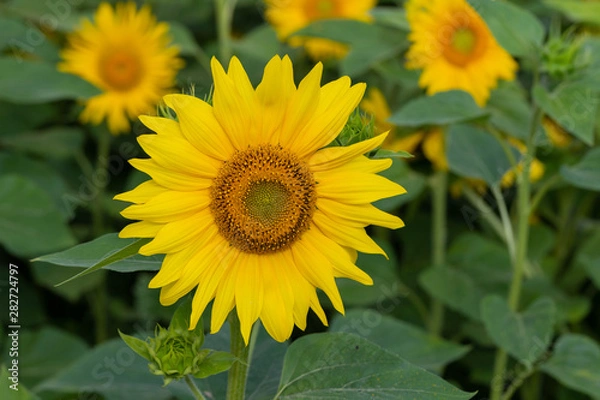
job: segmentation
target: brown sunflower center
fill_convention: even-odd
[[[220,233],[234,246],[243,252],[260,254],[271,253],[286,249],[308,229],[316,205],[315,181],[307,165],[299,160],[294,154],[278,146],[268,145],[259,145],[236,153],[222,166],[211,188],[211,210]]]
[[[138,57],[130,51],[124,50],[120,50],[112,52],[101,58],[99,67],[100,75],[105,84],[115,91],[126,91],[136,86],[141,79],[143,71],[142,65]]]
[[[486,39],[487,35],[482,26],[476,21],[469,17],[467,21],[451,30],[450,34],[443,38],[443,54],[445,59],[456,66],[463,67],[476,60],[484,53],[487,45]]]

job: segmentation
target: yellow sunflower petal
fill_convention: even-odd
[[[132,159],[128,162],[137,169],[151,176],[156,183],[169,189],[176,191],[196,191],[207,188],[211,186],[211,180],[187,174],[183,172],[174,170],[167,170],[152,159]]]
[[[313,172],[323,171],[343,166],[343,165],[359,155],[364,154],[380,146],[386,139],[387,133],[384,133],[367,140],[345,147],[340,146],[324,148],[315,153],[309,160],[309,164]]]
[[[185,192],[167,191],[154,197],[144,204],[135,204],[128,207],[120,213],[125,217],[131,219],[147,220],[160,223],[164,223],[191,216],[209,206],[210,198],[206,192]]]
[[[386,178],[376,175],[368,173],[357,173],[347,172],[331,173],[326,172],[322,173],[315,173],[315,178],[318,182],[317,189],[320,197],[333,199],[350,204],[359,204],[370,203],[377,200],[402,194],[406,192],[404,188]]]

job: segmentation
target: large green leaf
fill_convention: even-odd
[[[483,297],[483,293],[479,288],[476,282],[466,273],[457,269],[449,267],[432,267],[423,272],[420,277],[420,283],[431,296],[438,299],[449,307],[475,320],[481,320],[479,305]]]
[[[405,10],[397,7],[375,7],[369,11],[370,15],[375,19],[376,23],[396,28],[401,30],[408,31],[411,29],[406,18]]]
[[[464,177],[484,179],[490,186],[497,183],[510,168],[511,164],[500,142],[493,135],[469,125],[451,125],[446,134],[446,153],[450,169],[454,172]]]
[[[63,159],[74,156],[81,148],[84,138],[84,133],[82,129],[70,127],[58,127],[36,132],[24,132],[4,138],[0,136],[0,145],[22,152],[31,154],[42,157]]]
[[[92,289],[98,287],[105,278],[102,273],[89,275],[80,279],[75,282],[71,282],[66,284],[57,286],[58,284],[67,280],[73,275],[73,270],[56,265],[41,262],[37,262],[30,266],[31,272],[35,282],[38,287],[43,287],[73,303],[77,301],[84,295],[91,292]],[[146,285],[146,291],[150,292],[147,287]]]
[[[75,240],[64,220],[51,198],[30,179],[11,174],[0,176],[0,243],[5,246],[8,251],[16,255],[27,257],[31,257],[65,248],[75,244]]]
[[[0,58],[0,99],[15,103],[33,104],[66,99],[84,99],[99,94],[99,90],[89,83],[74,75],[58,72],[56,65],[40,62],[21,61],[13,58]]]
[[[396,29],[392,29],[377,25],[349,19],[317,20],[306,27],[294,33],[295,36],[326,38],[346,44],[350,47],[348,55],[341,62],[341,72],[346,75],[355,76],[364,72],[377,62],[396,56],[406,45],[406,40],[401,40],[405,33]]]
[[[525,365],[530,366],[546,351],[552,337],[556,311],[554,303],[550,298],[541,298],[537,300],[521,313],[512,312],[505,299],[495,294],[484,298],[481,304],[481,315],[488,334],[496,344]]]
[[[490,113],[490,123],[503,132],[511,136],[521,140],[526,141],[528,137],[531,123],[532,114],[531,109],[526,99],[526,93],[519,85],[513,82],[502,82],[496,90],[493,90],[489,101],[486,108]]]
[[[353,309],[344,316],[336,316],[331,325],[330,332],[337,332],[352,333],[363,337],[413,364],[432,371],[439,371],[447,364],[462,357],[469,351],[469,347],[452,343],[439,338],[427,332],[421,328],[388,316],[383,315],[371,309]]]
[[[544,0],[544,3],[564,13],[567,17],[576,22],[592,23],[593,24],[600,25],[600,3],[591,1],[569,0]]]
[[[2,50],[16,60],[23,61],[26,54],[30,57],[48,60],[58,60],[58,47],[54,41],[48,39],[44,33],[35,25],[31,23],[26,24],[15,18],[7,18],[0,15],[0,31],[2,34],[0,37],[0,54],[2,54]],[[37,7],[40,8],[38,3]]]
[[[487,23],[498,43],[511,54],[515,56],[527,56],[534,53],[542,44],[545,34],[543,25],[533,14],[512,3],[506,2],[482,0],[477,0],[473,2],[476,9]]]
[[[577,164],[571,166],[563,165],[560,170],[562,177],[568,182],[574,186],[585,189],[597,191],[600,191],[600,147],[591,149]]]
[[[397,111],[389,118],[389,122],[399,126],[416,127],[426,125],[442,125],[456,123],[480,118],[486,115],[486,111],[478,106],[470,95],[466,92],[457,90],[443,92],[430,96],[423,96],[410,101]]]
[[[323,333],[304,336],[296,341],[290,346],[285,358],[279,390],[274,399],[334,399],[346,400],[371,399],[420,400],[469,399],[473,396],[454,387],[439,377],[411,364],[403,359],[356,335],[340,333]]]
[[[533,88],[533,97],[542,110],[566,130],[570,132],[588,145],[593,145],[594,139],[594,126],[599,105],[597,101],[598,91],[594,91],[589,85],[584,82],[563,82],[550,93],[540,85]]]
[[[587,336],[576,334],[565,334],[559,338],[554,348],[553,356],[541,366],[541,369],[568,387],[587,394],[595,399],[600,399],[600,347],[597,343]]]
[[[120,239],[116,233],[114,233],[104,235],[89,242],[84,243],[63,251],[57,253],[45,255],[37,258],[32,261],[42,261],[62,266],[86,268],[86,270],[74,276],[70,280],[90,273],[102,268],[120,272],[131,272],[143,270],[150,271],[154,271],[159,269],[162,262],[161,257],[154,256],[148,257],[142,256],[138,254],[139,248],[148,243],[149,239]]]

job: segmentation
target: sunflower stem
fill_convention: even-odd
[[[219,53],[222,63],[228,62],[232,55],[231,36],[231,26],[236,0],[215,0],[216,19],[219,48]]]
[[[193,380],[190,375],[186,375],[184,379],[189,388],[193,395],[196,400],[206,400],[206,399],[201,392]]]
[[[432,236],[432,260],[433,268],[439,269],[445,268],[446,258],[447,223],[446,219],[447,209],[448,171],[437,171],[434,175],[431,180],[433,203]],[[431,313],[429,329],[432,334],[439,336],[442,332],[444,319],[444,308],[442,303],[437,299],[433,299]]]
[[[519,304],[523,277],[527,261],[527,252],[529,237],[529,220],[531,209],[531,183],[529,178],[531,161],[534,159],[535,154],[534,137],[539,121],[541,115],[540,110],[536,108],[532,119],[532,123],[527,142],[527,150],[523,164],[523,168],[519,176],[518,182],[517,205],[517,239],[515,249],[515,256],[513,264],[513,272],[508,297],[508,302],[509,308],[513,311],[517,311]],[[491,393],[490,400],[501,400],[503,394],[505,373],[508,359],[507,353],[503,349],[498,349],[495,358],[493,378],[491,384]]]
[[[231,338],[230,349],[236,360],[229,371],[228,377],[227,400],[243,400],[245,395],[245,390],[247,375],[249,364],[248,360],[250,351],[250,346],[246,346],[243,338],[241,332],[240,322],[236,311],[235,310],[230,313],[228,319],[230,326],[230,334]],[[251,337],[250,343],[254,343]]]

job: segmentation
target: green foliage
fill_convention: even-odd
[[[584,155],[578,163],[571,166],[563,165],[560,171],[563,178],[574,186],[585,189],[597,191],[600,191],[600,148],[594,148]]]
[[[284,363],[279,390],[274,399],[300,398],[310,396],[333,399],[362,399],[366,396],[375,399],[395,398],[399,400],[408,399],[416,400],[437,399],[470,399],[472,395],[455,388],[438,377],[409,363],[396,355],[386,351],[374,344],[353,334],[335,333],[309,335],[294,342],[287,353]]]

